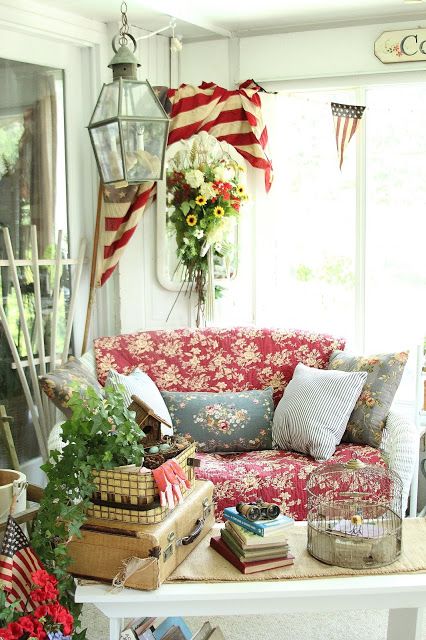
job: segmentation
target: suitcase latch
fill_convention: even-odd
[[[212,508],[213,504],[209,503],[208,497],[203,500],[202,507],[203,505],[203,516],[204,520],[210,515]]]
[[[175,533],[171,531],[168,535],[167,540],[169,544],[168,544],[163,553],[163,560],[166,561],[173,553],[174,544],[173,544],[175,537]]]

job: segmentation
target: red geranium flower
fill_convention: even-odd
[[[0,639],[3,640],[13,640],[13,637],[11,633],[8,628],[0,628]]]
[[[53,587],[57,587],[57,579],[46,571],[42,569],[33,572],[32,577],[33,583],[38,586],[43,587],[49,585]]]
[[[33,614],[37,619],[44,618],[48,615],[49,611],[47,605],[40,605],[34,610]]]
[[[8,625],[8,629],[10,633],[11,640],[19,640],[24,633],[24,629],[23,628],[18,622],[13,622]]]

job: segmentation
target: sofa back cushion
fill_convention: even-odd
[[[287,384],[291,380],[296,365],[301,362],[311,367],[326,368],[331,354],[336,349],[343,349],[345,340],[333,338],[329,335],[303,331],[265,329],[245,327],[241,328],[221,329],[211,328],[199,330],[188,329],[147,331],[113,337],[97,338],[94,342],[98,381],[104,385],[109,370],[113,368],[120,373],[128,373],[137,366],[147,373],[162,391],[202,391],[207,392],[240,391],[273,387],[275,404],[279,401]]]

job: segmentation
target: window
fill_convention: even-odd
[[[261,325],[278,325],[324,331],[345,336],[349,348],[372,353],[410,347],[413,356],[399,393],[399,401],[412,401],[414,397],[415,345],[421,343],[426,330],[426,272],[422,250],[426,233],[425,201],[426,131],[424,124],[425,83],[368,86],[355,89],[317,90],[280,94],[269,99],[274,111],[266,114],[275,176],[272,190],[258,214],[257,259],[261,287],[257,287],[256,324]],[[367,105],[362,127],[347,149],[342,171],[339,170],[330,105],[331,101]]]
[[[0,83],[3,89],[0,98],[0,231],[4,226],[8,228],[15,257],[22,260],[31,260],[31,225],[37,226],[39,258],[54,259],[57,230],[62,229],[64,233],[63,252],[67,254],[67,221],[63,89],[63,70],[0,59]],[[15,419],[14,435],[19,457],[22,462],[38,454],[37,447],[21,386],[16,371],[11,368],[12,359],[4,333],[0,327],[0,404],[6,404],[7,412]],[[26,358],[26,350],[18,313],[15,293],[9,271],[3,262],[0,271],[0,287],[2,302],[21,360]],[[17,268],[24,301],[26,317],[34,346],[33,352],[37,356],[34,316],[34,284],[31,266],[24,265]],[[54,267],[48,265],[40,269],[42,304],[45,325],[44,332],[48,338],[50,324]],[[61,296],[59,312],[65,322],[70,293],[69,267],[64,267],[61,280]],[[0,232],[0,262],[7,258],[2,234]],[[7,461],[0,458],[0,463],[4,465]],[[57,347],[61,348],[59,334]],[[51,352],[46,344],[46,354]]]

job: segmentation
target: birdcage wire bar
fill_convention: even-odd
[[[355,569],[362,569],[383,566],[393,563],[401,554],[402,540],[402,482],[397,473],[378,465],[366,465],[356,458],[346,463],[322,465],[311,473],[307,482],[308,508],[308,550],[311,555],[324,563]]]

